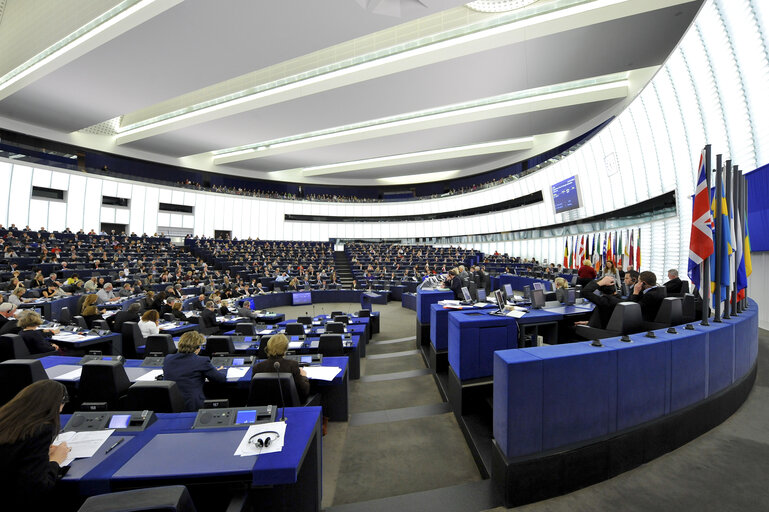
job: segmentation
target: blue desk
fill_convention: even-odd
[[[64,349],[83,350],[101,350],[103,354],[114,355],[120,355],[123,353],[122,348],[122,335],[115,333],[104,336],[100,336],[90,339],[86,339],[85,333],[88,331],[83,331],[83,340],[77,341],[64,341],[58,340],[54,337],[51,341]]]
[[[228,486],[235,484],[255,486],[273,486],[263,491],[255,490],[259,504],[273,510],[320,510],[321,495],[320,434],[321,408],[317,407],[286,408],[286,432],[284,449],[280,452],[250,457],[241,457],[233,455],[247,428],[215,429],[204,431],[191,430],[195,413],[158,414],[158,420],[144,432],[119,432],[119,436],[128,439],[109,454],[104,453],[112,443],[108,441],[93,458],[73,461],[69,471],[59,484],[63,491],[85,496],[132,488],[179,484],[190,486],[195,497],[194,485],[206,486],[206,492],[223,492],[222,502],[229,498]]]
[[[417,297],[415,293],[402,293],[401,299],[402,307],[408,309],[412,310],[416,312],[417,308]]]
[[[534,287],[534,283],[540,283],[544,285],[545,291],[554,291],[553,282],[549,280],[502,273],[498,276],[492,276],[490,281],[492,290],[499,289],[503,289],[504,284],[510,284],[513,290],[522,291],[527,284],[532,290]]]
[[[422,345],[429,345],[430,336],[429,329],[430,313],[430,306],[442,300],[454,300],[453,292],[444,290],[432,290],[418,289],[416,299],[416,346],[419,350]]]
[[[430,304],[430,345],[426,358],[430,367],[437,371],[445,371],[448,366],[448,318],[453,312],[486,309],[494,310],[497,307],[492,305],[481,308],[475,308],[471,306],[462,308],[447,308],[438,304]]]

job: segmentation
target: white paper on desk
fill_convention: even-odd
[[[474,304],[474,307],[476,307],[480,308],[485,307],[491,305],[490,303],[486,302],[478,302]]]
[[[438,302],[438,304],[446,306],[459,306],[461,301],[457,300],[450,300],[446,299],[448,300],[443,300]]]
[[[161,330],[168,329],[172,329],[178,327],[178,324],[175,322],[170,322],[168,323],[164,323],[159,325],[159,329]]]
[[[331,381],[343,370],[339,367],[329,366],[310,366],[302,368],[306,371],[307,378],[315,380]]]
[[[196,312],[192,311],[186,311],[188,312],[184,312],[185,316],[188,318],[196,316]]]
[[[270,329],[264,329],[257,332],[260,335],[272,334],[274,330]]]
[[[292,341],[288,343],[288,348],[293,350],[300,349],[304,346],[304,342],[302,341]]]
[[[115,315],[116,313],[116,311],[107,311],[101,315],[104,320],[105,318],[105,320]]]
[[[57,445],[65,441],[71,450],[62,466],[68,466],[74,459],[81,458],[88,458],[93,456],[110,436],[115,431],[111,429],[109,430],[89,431],[77,432],[67,431],[59,434],[53,444]]]
[[[162,369],[153,369],[155,370],[151,370],[145,374],[137,378],[136,379],[137,383],[139,381],[155,381],[157,376],[162,375],[163,371]]]
[[[234,454],[236,456],[251,456],[281,451],[284,445],[286,426],[286,422],[278,421],[280,422],[258,424],[250,426],[237,448]],[[258,439],[265,439],[270,436],[271,441],[269,447],[258,448],[254,443],[249,443],[249,439],[253,436],[262,432],[267,432],[272,430],[272,432],[258,436]],[[277,438],[274,432],[278,433]]]
[[[520,318],[524,316],[525,315],[525,311],[512,310],[505,315],[507,316],[515,318]]]
[[[82,370],[82,367],[76,369],[58,376],[55,380],[66,380],[73,381],[80,378]]]
[[[238,380],[246,375],[249,369],[248,367],[228,367],[226,376],[227,380]]]
[[[514,293],[513,299],[519,301],[523,301],[524,299],[524,297],[523,296],[515,295]]]

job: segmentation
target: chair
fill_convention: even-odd
[[[72,316],[69,307],[63,306],[65,307],[62,307],[59,313],[59,322],[62,324],[67,325],[71,324],[72,320]]]
[[[654,322],[645,322],[644,327],[649,330],[659,329],[682,324],[683,322],[683,300],[678,297],[667,297],[663,299]]]
[[[292,373],[282,373],[264,372],[254,374],[250,384],[249,394],[246,405],[250,406],[257,405],[274,405],[282,407],[281,393],[280,388],[282,388],[282,395],[285,402],[285,407],[300,407],[312,405],[319,405],[320,401],[319,395],[310,395],[304,402],[300,402],[293,377]]]
[[[308,316],[301,316],[297,318],[297,323],[304,325],[312,325],[312,321],[313,321],[312,317]]]
[[[146,340],[145,351],[145,356],[154,353],[161,353],[164,355],[177,353],[177,349],[170,334],[149,335]]]
[[[163,319],[168,322],[174,322],[176,319],[172,313],[166,313],[163,315]]]
[[[29,350],[22,337],[17,334],[7,334],[0,337],[0,361],[15,359],[38,359],[43,357],[57,354],[57,351],[53,351],[35,354],[30,354]]]
[[[25,387],[35,382],[49,379],[41,363],[38,359],[12,359],[0,363],[0,406],[5,404],[15,397],[15,395]]]
[[[213,356],[215,354],[235,354],[235,346],[230,336],[209,336],[206,341],[206,352],[209,356]]]
[[[167,486],[110,493],[89,497],[78,510],[78,512],[134,512],[145,511],[182,512],[197,512],[189,492],[184,486]]]
[[[371,316],[371,312],[369,310],[365,309],[363,310],[359,310],[357,314],[357,316],[362,318]]]
[[[138,326],[138,322],[123,322],[121,329],[123,355],[127,358],[136,358],[138,354],[143,353],[146,342]]]
[[[135,383],[128,388],[127,397],[127,408],[134,410],[149,410],[162,413],[173,413],[184,412],[185,408],[185,401],[175,381],[162,381],[140,381]]]
[[[235,331],[238,335],[249,336],[254,336],[255,332],[254,324],[249,322],[238,322],[235,327]]]
[[[92,322],[92,328],[94,329],[110,331],[109,325],[106,320],[101,319],[97,319]]]
[[[683,296],[682,305],[682,323],[690,323],[696,321],[696,300],[694,294],[688,293]]]
[[[259,342],[257,353],[257,359],[267,359],[268,357],[266,351],[267,344],[271,338],[271,336],[262,336]]]
[[[83,316],[77,315],[73,317],[73,323],[82,329],[86,330],[90,329],[89,328]]]
[[[350,320],[348,316],[346,315],[339,315],[332,317],[333,321],[334,322],[340,322],[344,324],[349,324]]]
[[[325,329],[326,333],[340,334],[345,332],[345,324],[340,322],[330,322],[326,324]]]
[[[322,334],[320,337],[319,343],[317,351],[325,357],[343,356],[344,352],[342,336],[339,334]]]
[[[118,410],[124,401],[131,383],[121,362],[114,360],[93,360],[82,364],[82,371],[79,383],[79,396],[82,402],[105,402],[108,410]]]
[[[305,333],[303,324],[298,323],[288,323],[285,328],[285,335],[304,335]]]
[[[216,325],[209,325],[204,317],[198,317],[199,328],[199,332],[204,335],[214,334],[219,331],[219,327]]]
[[[333,311],[329,314],[329,318],[332,319],[336,316],[343,316],[345,313],[341,311]]]
[[[588,325],[580,325],[576,326],[576,333],[587,339],[601,339],[639,332],[643,329],[643,320],[641,312],[640,304],[633,302],[621,302],[616,305],[605,330],[591,325],[594,320],[592,316]],[[596,315],[597,311],[593,314]]]

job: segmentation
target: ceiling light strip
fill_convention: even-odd
[[[535,5],[519,10],[488,18],[465,26],[431,35],[326,65],[215,98],[120,127],[117,135],[127,135],[147,127],[175,118],[195,113],[272,90],[342,70],[365,64],[446,41],[539,16],[552,13],[580,5],[593,3],[599,0],[558,0]]]

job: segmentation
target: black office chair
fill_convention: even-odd
[[[48,356],[58,354],[56,350],[43,353],[34,354],[30,354],[29,350],[22,337],[17,334],[7,334],[0,337],[0,361],[15,359],[37,359]]]
[[[285,328],[285,335],[304,335],[305,333],[304,326],[299,323],[288,323]]]
[[[371,312],[369,310],[363,309],[364,310],[360,310],[357,312],[357,316],[362,318],[371,316]]]
[[[317,351],[324,356],[334,357],[335,356],[343,356],[344,352],[342,335],[338,334],[322,334],[320,337],[319,343]]]
[[[234,344],[230,336],[209,336],[206,340],[206,353],[210,356],[217,354],[235,354],[235,349]]]
[[[137,358],[140,353],[146,352],[144,349],[146,342],[138,326],[138,322],[123,322],[121,329],[123,355],[127,358]]]
[[[150,410],[155,412],[168,413],[173,413],[184,412],[185,408],[185,400],[175,381],[140,381],[135,383],[128,388],[127,397],[127,408],[133,410]]]
[[[163,315],[163,319],[168,322],[174,322],[176,319],[172,313],[166,313]]]
[[[271,405],[282,406],[281,393],[280,388],[282,388],[282,394],[286,407],[300,407],[314,405],[320,405],[320,395],[311,395],[303,402],[300,401],[293,377],[291,373],[262,372],[254,374],[250,384],[249,394],[246,404],[247,406],[260,405]]]
[[[648,330],[660,329],[682,324],[683,322],[683,300],[678,297],[667,297],[663,299],[654,322],[644,322],[644,328]]]
[[[329,319],[333,319],[336,316],[341,316],[345,315],[345,313],[341,311],[332,311],[329,315]]]
[[[138,512],[142,511],[169,512],[197,512],[190,494],[184,486],[167,486],[110,493],[89,497],[78,510],[78,512]]]
[[[600,339],[619,336],[627,334],[637,333],[643,330],[643,320],[641,312],[640,304],[633,302],[621,302],[616,305],[605,330],[590,324],[594,323],[597,316],[596,310],[587,325],[578,325],[575,330],[577,334],[587,339]]]
[[[88,330],[89,328],[86,321],[83,316],[79,315],[77,315],[73,317],[74,324],[78,326],[81,329]]]
[[[308,316],[299,316],[297,319],[297,323],[304,325],[312,325],[312,321],[313,321],[312,317]]]
[[[177,349],[170,334],[149,335],[146,340],[145,351],[145,356],[154,353],[161,353],[164,355],[177,353]]]
[[[127,392],[131,383],[121,362],[113,360],[92,360],[83,364],[78,390],[79,398],[84,402],[105,402],[108,410],[122,410]]]
[[[325,333],[340,334],[345,332],[345,324],[340,322],[328,322],[325,326]]]
[[[213,334],[219,331],[219,327],[216,325],[209,325],[203,316],[198,317],[199,328],[199,332],[204,335],[208,335]]]
[[[106,320],[102,319],[97,319],[92,322],[92,328],[94,329],[110,331],[109,325]]]
[[[59,315],[59,322],[64,325],[70,325],[72,321],[72,316],[69,307],[65,307],[67,306],[61,308]]]
[[[15,395],[25,387],[40,380],[47,380],[48,377],[41,363],[38,359],[12,359],[0,363],[0,406],[5,404],[15,397]]]
[[[350,320],[348,316],[346,315],[339,315],[332,317],[333,321],[334,322],[340,322],[344,324],[349,324]]]
[[[255,333],[255,328],[253,323],[247,322],[238,322],[235,327],[235,331],[238,335],[249,336],[253,336]]]
[[[696,299],[694,294],[688,293],[683,296],[682,303],[682,323],[690,323],[696,321]]]

